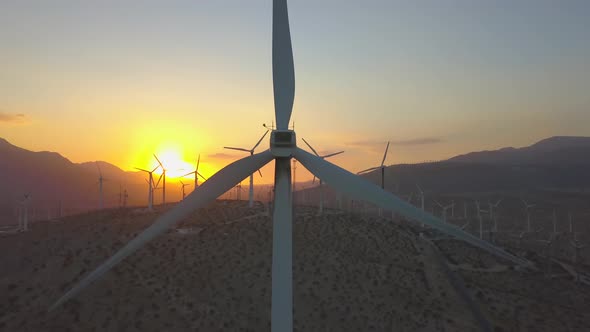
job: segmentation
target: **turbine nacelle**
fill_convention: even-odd
[[[274,130],[271,132],[270,143],[270,151],[274,157],[291,157],[296,147],[296,133],[292,130]]]

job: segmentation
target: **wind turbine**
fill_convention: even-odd
[[[312,151],[316,156],[322,159],[325,159],[342,153],[345,151],[341,151],[320,156],[314,148],[303,138],[302,139],[304,142]],[[319,214],[323,213],[324,196],[323,187],[323,181],[320,177],[319,182],[320,199],[319,204]],[[313,183],[315,183],[316,176],[314,175],[312,182]]]
[[[154,203],[155,200],[155,194],[157,190],[162,190],[162,187],[159,186],[162,179],[163,174],[160,174],[160,175],[157,182],[156,181],[153,185],[152,191],[153,189],[152,199]]]
[[[447,222],[447,210],[450,208],[454,207],[454,202],[451,203],[451,204],[444,206],[442,204],[435,200],[434,202],[441,208],[443,213],[442,218],[443,216],[443,221]]]
[[[182,199],[183,201],[185,198],[185,187],[189,185],[190,184],[186,184],[184,183],[180,180],[181,185]]]
[[[495,218],[493,213],[494,209],[498,207],[503,200],[504,199],[499,199],[499,200],[495,202],[497,203],[493,203],[489,201],[488,202],[490,218],[491,219]]]
[[[534,207],[536,205],[532,204],[528,204],[524,199],[521,199],[523,203],[525,206],[525,210],[527,221],[527,232],[531,232],[530,213],[530,208]]]
[[[425,211],[425,206],[424,193],[420,186],[417,183],[416,186],[419,192],[421,201],[421,210],[424,211]]]
[[[95,270],[91,272],[59,299],[49,310],[55,308],[75,295],[91,283],[102,276],[122,260],[171,227],[180,222],[193,211],[204,206],[271,161],[275,160],[275,177],[272,233],[273,231],[271,302],[271,331],[293,331],[292,263],[293,253],[291,171],[290,159],[295,158],[314,175],[322,179],[335,189],[358,199],[366,200],[383,208],[396,210],[400,214],[411,220],[424,223],[444,233],[465,241],[515,263],[530,266],[530,262],[515,256],[452,225],[444,222],[432,215],[420,210],[389,192],[383,190],[374,184],[297,147],[295,131],[288,129],[294,99],[295,79],[286,0],[273,0],[272,63],[275,113],[277,128],[270,133],[270,149],[236,161],[223,168],[174,207],[161,215],[145,230],[133,239]]]
[[[199,154],[197,159],[196,166],[195,170],[186,174],[185,173],[182,177],[188,176],[189,175],[194,174],[194,190],[196,190],[198,186],[198,179],[199,175],[204,181],[208,180],[198,172],[200,161],[200,154]]]
[[[251,157],[254,153],[254,151],[259,145],[267,134],[268,134],[269,130],[267,130],[262,136],[259,140],[254,146],[254,147],[250,149],[231,147],[224,147],[225,149],[236,150],[240,151],[249,152]],[[253,207],[254,186],[253,183],[253,174],[251,174],[249,180],[250,180],[249,187],[249,207]],[[262,177],[262,175],[260,169],[258,171],[261,177]]]
[[[387,142],[387,144],[383,158],[380,166],[374,167],[358,172],[357,174],[361,174],[372,171],[378,169],[382,170],[381,171],[381,188],[385,190],[385,177],[384,179],[385,173],[385,168],[384,164],[387,155],[390,142]]]
[[[103,210],[104,206],[103,185],[103,183],[104,179],[105,180],[102,175],[102,173],[99,165],[97,161],[96,163],[99,173],[99,177],[98,181],[99,185],[99,209]]]
[[[154,156],[157,161],[159,165],[162,169],[162,173],[161,177],[163,177],[162,194],[162,205],[165,205],[166,201],[166,170],[161,162],[155,153]]]
[[[154,185],[153,177],[153,173],[156,169],[160,167],[159,165],[152,170],[151,171],[135,167],[137,168],[135,169],[145,172],[149,174],[149,179],[147,180],[148,184],[148,210],[153,210],[153,183]]]
[[[489,211],[482,210],[480,207],[480,203],[477,199],[475,202],[476,203],[477,215],[479,222],[479,235],[480,239],[483,239],[483,218],[481,214],[481,212],[483,212],[485,213]]]

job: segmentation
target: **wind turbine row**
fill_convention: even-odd
[[[517,264],[529,265],[528,261],[515,256],[419,209],[368,181],[296,146],[296,132],[288,128],[293,106],[295,87],[294,68],[286,0],[273,0],[272,38],[272,66],[276,128],[270,134],[270,149],[257,154],[253,154],[228,165],[215,174],[174,207],[158,217],[154,223],[128,243],[113,256],[85,277],[57,301],[52,307],[53,309],[74,296],[94,281],[101,277],[118,263],[153,239],[184,219],[194,210],[204,206],[218,197],[271,161],[275,160],[275,168],[273,216],[273,230],[271,304],[271,330],[275,332],[282,331],[293,331],[293,322],[292,243],[293,239],[292,228],[293,217],[291,173],[291,159],[295,158],[314,175],[326,182],[332,187],[357,199],[368,201],[380,207],[393,210],[411,220],[424,223],[446,234],[451,235]]]

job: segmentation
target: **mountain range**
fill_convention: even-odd
[[[540,189],[581,190],[590,187],[590,137],[577,137],[557,136],[542,140],[530,146],[519,148],[503,148],[498,150],[474,152],[453,157],[448,160],[432,163],[392,165],[386,168],[386,189],[395,192],[412,192],[416,190],[416,183],[428,191],[447,193],[536,190]],[[22,198],[24,193],[32,193],[37,208],[55,214],[60,204],[72,213],[93,209],[98,206],[98,164],[105,179],[103,190],[106,208],[119,206],[120,187],[128,190],[128,205],[145,205],[147,200],[147,185],[144,172],[127,172],[105,161],[74,163],[55,152],[42,151],[34,152],[13,145],[0,137],[0,224],[2,219],[14,219],[14,210],[17,200]],[[180,190],[172,184],[167,191],[168,202],[180,200]],[[362,176],[376,183],[380,183],[380,172],[376,171]]]

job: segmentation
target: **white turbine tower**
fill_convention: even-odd
[[[420,207],[422,211],[425,211],[425,204],[424,193],[420,186],[417,183],[416,186],[419,192],[420,196],[421,203],[421,207]]]
[[[325,159],[342,153],[345,151],[341,151],[320,156],[314,148],[303,138],[302,139],[304,142],[312,151],[316,156],[322,159]],[[319,214],[323,213],[324,198],[323,185],[323,181],[320,177],[319,182],[320,199],[319,204]],[[316,176],[314,175],[312,182],[313,183],[315,183]]]
[[[237,150],[247,152],[249,152],[251,157],[253,155],[255,150],[259,145],[267,134],[268,134],[269,130],[267,130],[262,136],[259,140],[254,146],[254,147],[250,149],[231,147],[223,147],[226,149]],[[253,207],[254,189],[253,178],[254,178],[253,174],[251,174],[249,180],[250,180],[249,187],[249,207]],[[262,174],[259,168],[258,172],[262,178]]]
[[[184,177],[193,174],[194,174],[194,190],[196,190],[199,185],[198,184],[198,179],[199,175],[205,182],[207,179],[199,173],[198,168],[199,170],[200,158],[200,154],[199,154],[197,159],[196,166],[195,170],[181,176]]]
[[[154,185],[153,177],[153,173],[156,169],[160,167],[159,165],[152,170],[151,171],[135,167],[137,168],[135,169],[148,173],[149,177],[148,181],[147,179],[148,185],[148,210],[153,210],[153,183]]]
[[[489,212],[480,208],[480,203],[477,199],[475,202],[477,211],[477,215],[479,223],[479,235],[480,239],[483,239],[483,218],[481,214],[482,212],[486,213]]]
[[[527,232],[531,232],[530,211],[530,209],[535,206],[534,204],[530,204],[528,203],[523,199],[521,199],[525,207],[525,210],[527,222]]]
[[[193,211],[204,206],[271,161],[275,159],[275,178],[272,233],[273,231],[271,302],[271,332],[283,331],[288,332],[293,330],[292,261],[293,254],[291,173],[290,158],[295,158],[314,175],[322,179],[335,189],[339,190],[356,199],[361,199],[387,209],[391,209],[411,220],[424,223],[446,234],[456,237],[501,257],[519,264],[530,265],[529,261],[517,257],[456,227],[420,210],[389,192],[383,190],[374,184],[297,147],[295,131],[288,129],[294,99],[295,79],[286,0],[273,0],[272,60],[275,115],[278,128],[272,131],[270,139],[270,149],[234,162],[223,168],[174,207],[160,216],[147,228],[96,269],[83,278],[57,301],[49,310],[53,309],[74,296],[88,285],[102,276],[122,260],[171,227],[180,222]]]

